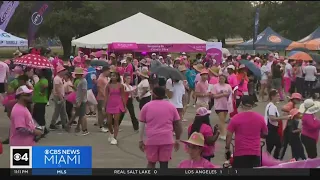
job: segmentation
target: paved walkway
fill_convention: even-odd
[[[89,117],[88,124],[90,134],[86,136],[77,136],[73,133],[67,133],[59,130],[59,131],[50,132],[45,139],[43,139],[37,144],[40,146],[44,146],[48,145],[52,146],[57,145],[63,145],[76,146],[80,145],[85,146],[92,146],[93,151],[92,158],[92,164],[94,168],[145,168],[147,162],[144,154],[139,150],[138,145],[139,134],[134,133],[129,117],[127,114],[120,128],[123,130],[119,133],[118,146],[110,145],[107,140],[108,134],[99,132],[99,128],[93,125],[95,122],[95,118]],[[215,158],[211,161],[217,165],[222,165],[225,160],[224,155],[224,151],[225,143],[219,139],[216,146]],[[2,106],[0,109],[0,139],[5,139],[8,133],[9,121],[5,114],[4,115]],[[188,158],[188,157],[184,150],[182,144],[179,151],[173,153],[173,157],[169,164],[169,166],[173,168],[177,166],[181,160]],[[187,138],[186,130],[188,126],[193,120],[196,109],[190,106],[186,114],[186,119],[190,120],[183,123],[184,130],[182,138]],[[0,168],[4,168],[9,167],[9,146],[4,144],[4,153],[0,157]],[[260,103],[254,110],[262,114],[263,114],[266,103]],[[47,123],[51,120],[53,105],[47,107]],[[215,125],[218,121],[217,115],[214,112],[211,116],[211,123]],[[286,159],[290,159],[291,155],[291,151],[289,147],[286,154]],[[137,104],[135,104],[136,115],[139,112]]]

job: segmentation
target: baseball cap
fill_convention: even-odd
[[[228,68],[226,69],[230,69],[235,70],[235,66],[234,65],[230,65],[226,67]]]
[[[253,106],[254,104],[254,102],[252,98],[248,95],[244,95],[241,99],[242,105],[246,105]]]
[[[156,56],[156,53],[152,53],[152,56]]]
[[[206,109],[205,107],[199,107],[196,111],[196,116],[205,116],[212,113],[211,112],[211,111]]]
[[[34,91],[32,90],[31,90],[25,85],[21,86],[16,90],[16,95],[25,94],[30,94]]]

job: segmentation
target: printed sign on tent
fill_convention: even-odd
[[[222,43],[220,42],[206,42],[206,51],[207,55],[209,55],[215,59],[217,64],[220,64],[222,61]]]

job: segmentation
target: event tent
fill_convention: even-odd
[[[310,50],[320,50],[320,27],[319,27],[309,35],[302,39],[297,42],[299,42],[304,44],[304,47]]]
[[[28,40],[21,38],[15,36],[0,29],[0,47],[21,47],[28,46]]]
[[[268,27],[257,36],[257,40],[255,43],[255,49],[258,50],[286,50],[288,47],[290,50],[291,45],[294,44],[301,44],[285,38],[280,35],[274,31],[269,27]],[[235,49],[244,50],[252,50],[253,48],[253,39],[250,40],[245,42],[244,42],[236,46]]]
[[[106,48],[110,48],[110,45],[115,44],[121,44],[121,47],[125,46],[134,48],[138,51],[148,49],[151,51],[160,52],[166,51],[172,49],[181,50],[176,48],[184,46],[188,50],[186,46],[193,46],[188,48],[191,52],[192,50],[197,51],[197,46],[201,46],[201,49],[205,51],[205,41],[172,27],[146,15],[142,13],[138,13],[134,15],[127,18],[116,23],[99,30],[87,35],[72,41],[72,45],[79,47],[97,49]],[[144,47],[148,46],[149,48]]]

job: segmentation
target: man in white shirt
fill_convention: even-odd
[[[316,67],[312,64],[312,62],[311,60],[308,64],[308,65],[303,68],[303,72],[305,75],[305,91],[304,91],[306,98],[310,97],[312,92],[312,90],[315,84],[316,80],[317,71]]]
[[[267,89],[269,93],[271,89],[272,78],[271,75],[272,77],[272,67],[271,69],[274,60],[274,56],[273,53],[270,53],[268,56],[268,61],[266,66],[267,66],[268,78],[267,85]]]
[[[2,94],[6,92],[6,83],[8,83],[9,71],[9,66],[5,63],[1,61],[0,62],[0,94],[2,99]]]
[[[185,93],[185,88],[183,84],[183,81],[178,81],[172,80],[171,78],[167,80],[166,85],[166,93],[168,97],[170,102],[175,106],[181,118],[183,118],[183,96]],[[181,119],[184,121],[187,121],[185,120]]]
[[[293,79],[293,70],[292,65],[294,62],[294,60],[289,60],[286,64],[284,70],[284,89],[286,97],[288,97],[290,95],[289,90],[290,90]]]

